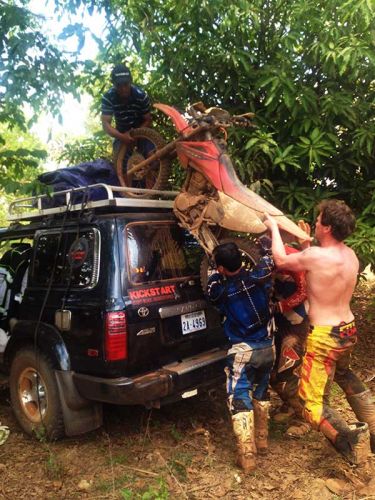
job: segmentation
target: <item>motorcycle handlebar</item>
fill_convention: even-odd
[[[234,125],[247,127],[252,125],[251,120],[254,116],[254,113],[248,112],[241,115],[232,115],[224,109],[219,107],[213,107],[207,108],[202,102],[198,102],[187,107],[187,112],[191,117],[190,124],[199,126],[207,124],[221,127]]]
[[[235,116],[231,117],[227,120],[222,120],[218,119],[213,116],[207,116],[203,116],[198,118],[194,118],[190,123],[190,125],[195,126],[209,126],[206,128],[228,128],[232,126],[236,126],[245,128],[252,127],[256,127],[249,119],[241,117],[237,117]]]

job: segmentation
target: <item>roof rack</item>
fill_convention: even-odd
[[[174,199],[178,193],[177,191],[164,191],[148,189],[127,187],[110,186],[102,183],[82,187],[74,188],[53,193],[24,198],[20,198],[10,203],[8,214],[8,221],[32,220],[50,215],[61,214],[65,213],[106,207],[151,208],[172,208]],[[94,188],[96,189],[101,188],[104,192],[103,199],[97,200],[90,200]],[[123,197],[115,197],[114,193],[132,193],[136,195],[147,194],[149,198]]]

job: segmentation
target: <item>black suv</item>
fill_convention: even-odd
[[[218,313],[206,301],[200,285],[199,268],[203,252],[193,238],[178,226],[173,214],[170,200],[139,200],[113,197],[112,190],[106,187],[108,198],[101,201],[73,203],[69,193],[65,193],[66,200],[59,207],[45,208],[42,199],[22,200],[12,206],[11,218],[14,222],[6,229],[0,230],[0,268],[13,273],[7,293],[7,307],[0,308],[2,335],[0,345],[0,369],[8,375],[12,407],[19,424],[29,434],[43,429],[49,439],[75,435],[100,427],[102,420],[102,402],[124,405],[140,404],[151,407],[189,397],[222,381],[226,344]]]

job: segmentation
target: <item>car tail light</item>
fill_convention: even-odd
[[[127,358],[127,324],[125,312],[121,311],[117,312],[109,312],[106,314],[105,327],[105,356],[108,361],[122,360]]]

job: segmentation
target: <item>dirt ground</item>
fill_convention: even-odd
[[[171,498],[194,499],[218,498],[231,499],[320,499],[375,499],[375,455],[364,467],[356,468],[349,465],[334,451],[319,433],[312,431],[303,439],[292,439],[284,435],[286,425],[270,421],[270,449],[268,455],[258,460],[258,469],[247,477],[235,466],[235,445],[231,431],[230,419],[226,410],[224,389],[220,389],[213,394],[191,399],[157,410],[107,406],[105,410],[105,423],[102,429],[78,438],[73,438],[54,443],[39,442],[26,436],[20,431],[9,406],[7,391],[0,391],[0,420],[3,425],[8,425],[11,431],[10,437],[0,448],[0,499],[19,499],[166,499]],[[374,283],[360,286],[353,301],[360,333],[360,340],[353,361],[353,365],[375,394],[375,341],[372,327],[375,318]],[[333,404],[350,420],[353,416],[339,388],[335,384],[332,396]],[[272,399],[275,406],[281,404],[274,395]]]

